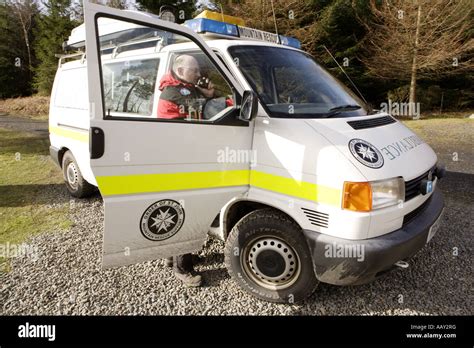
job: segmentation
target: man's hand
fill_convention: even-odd
[[[209,82],[208,88],[207,89],[197,86],[196,87],[202,95],[203,95],[207,98],[213,98],[214,96],[215,91],[214,86],[212,82]]]

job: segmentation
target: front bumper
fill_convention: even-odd
[[[368,283],[384,273],[394,268],[396,262],[410,258],[426,244],[430,228],[437,220],[441,214],[444,206],[444,200],[441,192],[437,188],[428,203],[419,215],[414,218],[400,229],[378,237],[364,240],[347,240],[307,230],[303,230],[312,254],[314,270],[317,278],[322,282],[338,285],[352,285]]]

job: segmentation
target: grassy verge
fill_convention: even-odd
[[[25,117],[33,119],[44,120],[48,120],[49,106],[50,98],[42,96],[30,96],[32,97],[14,98],[0,100],[0,114],[12,114],[10,115]]]
[[[440,113],[438,112],[426,112],[421,114],[419,120],[429,120],[452,119],[468,119],[469,117],[470,116],[474,114],[474,110],[463,110],[465,111],[445,112]],[[414,120],[413,117],[405,116],[398,116],[394,115],[398,120],[403,121],[409,121]]]
[[[72,223],[68,218],[68,206],[55,201],[55,192],[62,182],[62,175],[49,158],[48,153],[48,140],[44,138],[39,138],[28,133],[12,131],[0,128],[0,242],[3,252],[0,256],[0,270],[8,270],[8,262],[6,248],[12,245],[19,245],[35,234],[61,229],[68,229]]]
[[[436,146],[454,144],[462,146],[472,146],[474,139],[474,119],[465,118],[461,119],[446,118],[442,119],[414,120],[403,121],[403,123],[427,141],[432,141]]]
[[[464,111],[459,111],[443,112],[441,113],[437,112],[433,112],[423,113],[422,116],[423,119],[439,119],[454,118],[458,118],[462,119],[468,117],[473,114],[474,114],[474,110],[466,110]]]

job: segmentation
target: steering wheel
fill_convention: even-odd
[[[220,98],[207,99],[202,108],[203,112],[203,119],[208,120],[210,120],[227,108],[226,99],[225,97],[218,97]]]

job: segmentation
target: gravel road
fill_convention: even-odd
[[[41,136],[48,137],[49,133],[48,132],[48,121],[34,120],[27,118],[7,115],[5,114],[0,114],[0,127],[18,131],[24,131],[32,133],[36,135]]]
[[[0,315],[55,315],[66,314],[89,315],[133,315],[140,314],[163,315],[390,315],[472,315],[474,311],[472,258],[473,252],[472,238],[474,209],[472,194],[474,190],[474,169],[470,173],[450,172],[440,186],[445,195],[446,209],[438,234],[410,262],[408,270],[397,270],[370,284],[350,287],[341,287],[321,284],[313,295],[304,303],[290,305],[274,304],[259,300],[240,290],[228,275],[223,263],[223,242],[210,239],[199,254],[204,260],[195,268],[203,273],[205,284],[202,288],[187,288],[174,278],[172,271],[160,260],[115,269],[101,270],[101,259],[103,212],[102,201],[99,196],[86,200],[71,199],[64,187],[57,185],[45,187],[42,200],[43,204],[69,206],[73,227],[67,232],[51,231],[28,240],[28,244],[37,248],[37,257],[11,258],[12,270],[8,273],[0,273]]]

